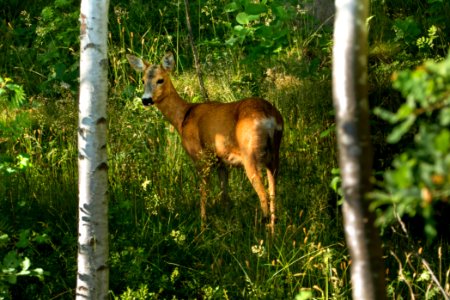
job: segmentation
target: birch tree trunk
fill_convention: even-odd
[[[107,65],[107,25],[109,0],[81,0],[80,69],[79,123],[78,136],[78,146],[79,154],[78,158],[79,174],[79,212],[78,265],[76,295],[76,299],[107,299],[109,287],[108,246],[108,209],[107,166],[106,140],[107,132],[106,110],[107,104]]]
[[[365,196],[371,188],[370,180],[372,168],[372,154],[369,129],[369,111],[367,85],[367,50],[368,46],[366,21],[368,14],[368,0],[336,0],[336,15],[334,33],[333,66],[333,98],[336,112],[339,158],[344,196],[343,213],[346,240],[352,261],[351,274],[353,299],[363,300],[368,299],[378,300],[386,298],[384,286],[384,271],[379,233],[375,227],[373,213],[369,211]]]

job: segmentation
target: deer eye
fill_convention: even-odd
[[[156,83],[159,84],[160,84],[164,83],[164,79],[158,79]]]

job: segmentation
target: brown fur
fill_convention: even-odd
[[[130,63],[137,71],[144,72],[144,90],[143,101],[145,105],[154,104],[177,130],[181,137],[183,147],[195,163],[202,178],[201,197],[201,214],[202,220],[206,220],[206,189],[211,159],[218,164],[223,198],[228,198],[227,192],[228,170],[222,165],[242,165],[260,200],[263,214],[266,219],[270,217],[272,232],[275,224],[275,188],[279,162],[279,151],[283,128],[283,120],[281,115],[275,107],[264,99],[258,98],[247,98],[236,102],[228,103],[209,102],[196,104],[188,103],[181,98],[175,89],[170,79],[169,74],[174,65],[173,55],[169,52],[163,59],[161,65],[152,65],[132,55],[127,56]],[[260,172],[262,168],[267,168],[268,186],[268,194],[266,193]]]

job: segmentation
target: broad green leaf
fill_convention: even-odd
[[[19,169],[24,169],[33,165],[31,163],[30,160],[30,156],[27,154],[20,154],[17,156]]]
[[[10,284],[16,284],[17,280],[17,276],[13,274],[11,274],[4,277],[5,279],[6,277],[6,281]]]
[[[45,279],[44,278],[44,270],[41,268],[36,268],[31,271],[31,273],[32,275],[37,277],[41,280]]]
[[[340,175],[340,169],[338,168],[332,168],[331,173],[331,174],[336,175]]]
[[[31,262],[29,258],[27,257],[25,257],[22,262],[21,264],[22,268],[22,269],[21,273],[25,271],[28,271],[29,267],[30,269],[31,263]]]
[[[404,153],[394,160],[393,164],[395,168],[391,170],[385,172],[386,183],[392,186],[401,190],[406,189],[411,187],[415,177],[413,171],[417,164],[417,160],[408,156],[410,155]]]
[[[397,114],[379,107],[375,107],[373,111],[375,115],[388,122],[392,124],[397,122],[398,120]]]
[[[236,21],[240,24],[242,25],[246,25],[248,24],[252,21],[258,20],[261,17],[258,15],[254,15],[248,14],[244,12],[240,12],[236,17]]]
[[[404,165],[402,166],[391,173],[393,181],[400,189],[404,189],[408,188],[412,185],[413,181],[413,176],[411,168],[408,167],[410,166]]]
[[[449,151],[450,147],[450,131],[449,131],[445,129],[441,131],[440,134],[435,137],[434,145],[435,145],[436,150],[437,150],[443,153],[447,153]]]
[[[398,119],[400,120],[405,119],[411,115],[412,113],[413,115],[413,107],[407,103],[406,103],[402,105],[401,105],[396,114]]]
[[[313,297],[313,296],[312,292],[308,290],[309,291],[302,291],[298,294],[296,295],[295,300],[305,300],[312,299]]]
[[[4,267],[9,268],[15,269],[16,268],[20,265],[20,262],[18,258],[18,254],[14,251],[9,251],[5,256],[3,259],[3,263]]]
[[[330,185],[330,186],[333,190],[333,191],[337,192],[339,187],[340,181],[341,183],[341,178],[339,177],[334,177],[331,182]]]
[[[0,237],[0,247],[4,247],[3,246],[7,245],[7,244],[9,241],[9,236],[6,234],[1,234]]]
[[[234,29],[234,33],[243,31],[245,29],[244,27],[240,25],[236,25],[233,29]]]
[[[406,120],[399,125],[394,128],[387,138],[388,143],[396,143],[401,139],[404,134],[408,132],[408,131],[414,123],[416,119],[416,115],[410,115]]]
[[[229,46],[234,46],[238,41],[238,39],[234,36],[231,37],[225,41],[225,44]]]
[[[424,229],[425,233],[430,240],[434,238],[437,234],[436,228],[435,228],[434,224],[430,223],[426,223],[428,224],[425,224],[425,228]]]
[[[267,12],[267,8],[265,5],[257,3],[248,3],[245,8],[245,12],[250,15],[259,15],[263,13]]]
[[[272,7],[273,12],[276,17],[280,20],[284,20],[288,19],[288,15],[286,10],[283,6],[279,5],[280,6],[276,6]]]
[[[249,15],[248,14],[244,12],[240,12],[236,17],[236,20],[239,24],[246,25],[250,22],[249,17]]]
[[[19,240],[16,244],[16,247],[19,248],[26,248],[29,244],[29,239],[30,231],[28,230],[24,230],[20,232],[19,236]]]
[[[450,107],[445,107],[447,108],[443,108],[439,113],[439,121],[441,126],[446,126],[450,125]]]
[[[228,4],[224,7],[225,12],[233,12],[238,10],[239,9],[239,5],[235,2],[232,2]]]
[[[34,241],[40,244],[49,243],[51,242],[49,241],[51,241],[49,236],[48,235],[44,233],[45,234],[39,234],[34,237],[33,240]]]

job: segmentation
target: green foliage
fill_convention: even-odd
[[[146,290],[149,298],[242,298],[263,296],[270,297],[294,297],[302,287],[314,294],[318,293],[312,286],[325,290],[328,278],[319,284],[310,277],[309,272],[315,272],[315,263],[321,263],[325,251],[318,243],[319,230],[311,228],[309,218],[316,219],[314,227],[328,220],[316,212],[310,217],[300,217],[306,228],[290,227],[290,233],[285,235],[285,229],[288,223],[298,224],[297,216],[280,212],[280,240],[289,240],[288,245],[269,241],[264,228],[253,224],[255,199],[251,187],[240,170],[234,170],[230,179],[230,197],[236,200],[234,209],[224,209],[219,201],[218,178],[213,179],[211,203],[207,210],[211,220],[206,229],[201,230],[198,208],[198,180],[194,174],[195,170],[180,145],[178,137],[156,109],[143,109],[140,99],[131,98],[126,104],[114,103],[110,112],[115,121],[110,128],[111,162],[110,166],[112,194],[114,198],[111,204],[111,228],[122,228],[112,235],[111,262],[111,281],[116,297],[129,298]],[[278,103],[281,110],[289,112],[286,121],[293,122],[286,134],[285,144],[287,157],[293,157],[298,145],[295,132],[304,131],[303,158],[285,163],[283,177],[290,190],[302,185],[305,194],[311,193],[310,187],[315,190],[324,182],[321,178],[327,174],[325,165],[317,166],[310,163],[316,155],[324,155],[330,151],[330,138],[317,138],[323,130],[321,123],[328,116],[322,112],[329,110],[330,102],[309,103],[309,96],[315,93],[328,92],[328,89],[314,90],[312,82],[300,93],[287,82],[284,88],[274,89],[277,83],[266,83],[268,98],[273,99],[291,99]],[[280,210],[299,211],[306,205],[287,190],[280,188],[280,200]],[[210,83],[219,83],[218,88],[210,88],[215,99],[234,99],[249,93],[248,88],[235,92],[221,89],[221,78],[211,78]],[[190,73],[184,73],[174,79],[175,86],[193,86],[196,82]],[[347,291],[343,283],[346,279],[338,262],[333,261],[328,264],[337,264],[339,271],[335,274],[342,287],[333,291],[343,294]],[[319,168],[318,173],[308,177],[306,182],[299,184],[298,169],[302,166],[307,173]],[[306,201],[316,201],[314,205],[324,205],[325,198],[305,197]],[[306,123],[294,121],[296,115],[310,115]],[[308,255],[306,251],[319,248],[315,256]],[[329,251],[343,251],[338,244]],[[326,148],[318,152],[319,141]],[[288,288],[282,288],[288,279]],[[303,243],[311,248],[302,248]],[[336,261],[341,257],[336,253]]]
[[[419,61],[425,58],[438,57],[445,57],[448,50],[448,45],[450,22],[448,18],[443,16],[450,14],[450,4],[448,1],[434,0],[429,0],[420,2],[414,1],[394,1],[390,3],[383,1],[378,1],[374,0],[372,3],[372,12],[375,16],[371,22],[371,32],[374,34],[370,37],[374,40],[375,47],[377,43],[390,41],[395,43],[390,45],[403,53],[402,55],[408,56],[410,61]],[[378,29],[373,30],[374,26]],[[398,56],[391,59],[398,58]]]
[[[9,174],[14,173],[19,171],[23,171],[28,168],[33,166],[31,164],[29,155],[25,154],[20,154],[16,156],[16,161],[15,163],[11,163],[3,157],[4,161],[0,161],[0,173],[5,173]]]
[[[26,98],[25,93],[22,86],[14,83],[11,78],[2,78],[0,75],[0,108],[17,108],[24,104]]]
[[[213,184],[211,202],[208,211],[211,221],[205,231],[201,229],[198,207],[198,184],[194,168],[181,147],[178,136],[155,109],[146,109],[131,96],[125,103],[121,95],[113,95],[109,110],[110,121],[109,162],[110,181],[111,275],[111,289],[118,299],[144,298],[242,298],[258,296],[292,298],[303,291],[316,296],[325,293],[348,294],[347,259],[342,257],[344,246],[334,244],[337,236],[323,232],[330,220],[325,210],[327,200],[330,195],[326,185],[329,166],[335,164],[331,137],[318,138],[328,123],[329,102],[310,102],[310,96],[318,97],[329,92],[328,88],[316,89],[317,83],[304,83],[301,92],[291,86],[291,81],[265,82],[266,93],[286,114],[287,129],[283,148],[283,176],[280,176],[280,207],[279,238],[273,241],[269,239],[264,227],[255,222],[255,209],[259,204],[252,188],[240,170],[233,170],[230,180],[230,195],[236,206],[229,210],[224,210],[218,200],[220,196],[217,181]],[[71,299],[76,267],[76,236],[66,232],[76,232],[76,164],[76,105],[69,101],[58,104],[37,107],[32,116],[39,121],[37,127],[33,121],[18,137],[18,145],[29,155],[32,166],[2,178],[0,209],[14,212],[4,220],[9,224],[15,224],[15,215],[23,228],[30,228],[30,232],[37,231],[36,225],[41,224],[54,244],[36,247],[26,255],[34,263],[49,272],[45,285],[37,281],[28,283],[27,288],[10,290],[14,298],[26,298],[30,295],[40,295],[42,299],[48,299],[61,294]],[[237,92],[222,89],[222,81],[213,79],[218,88],[210,89],[216,99],[232,99],[248,94],[249,90],[244,86]],[[187,72],[174,78],[175,86],[192,86],[196,78]],[[334,275],[319,280],[324,274],[324,268]],[[300,145],[296,138],[300,131],[304,139]],[[318,165],[313,163],[318,155],[324,163]],[[313,203],[319,209],[306,212]],[[303,157],[295,155],[299,146]],[[12,140],[7,152],[12,153]],[[295,118],[306,114],[308,119]],[[334,259],[324,259],[332,253]],[[26,286],[19,281],[20,288]]]
[[[231,36],[226,42],[230,46],[238,44],[247,48],[251,56],[276,53],[280,51],[287,46],[289,30],[289,21],[293,18],[294,14],[290,7],[286,6],[285,2],[273,1],[262,1],[258,3],[246,0],[242,0],[229,3],[225,7],[225,12],[234,14],[237,25],[234,25]]]
[[[424,297],[426,299],[441,299],[443,290],[445,291],[443,287],[438,287],[433,280],[433,276],[439,275],[443,282],[448,282],[450,274],[442,275],[440,269],[438,274],[433,273],[424,262],[420,248],[419,253],[409,252],[402,253],[398,255],[393,252],[390,253],[390,255],[398,265],[396,269],[396,279],[387,284],[387,294],[390,299],[397,299],[400,297],[409,298],[413,298],[417,295],[417,291],[423,291]],[[437,248],[438,256],[438,263],[442,265],[442,248]]]
[[[373,194],[374,200],[373,207],[382,207],[388,204],[388,208],[379,216],[379,223],[385,226],[394,222],[397,216],[401,217],[405,215],[414,216],[418,214],[425,219],[425,232],[430,240],[436,236],[434,224],[435,209],[448,202],[450,194],[450,135],[449,129],[450,121],[450,56],[445,60],[438,62],[429,61],[413,71],[404,71],[395,76],[394,87],[399,90],[406,99],[405,103],[394,113],[378,108],[375,112],[384,119],[395,125],[387,139],[391,143],[398,143],[407,134],[413,135],[414,147],[398,155],[394,160],[392,169],[385,172],[383,185],[383,189]]]
[[[127,300],[133,300],[138,299],[142,300],[155,299],[157,298],[155,294],[156,293],[153,293],[149,292],[148,286],[145,284],[141,284],[137,290],[133,290],[128,287],[126,291],[124,292],[119,296],[114,298],[114,299]]]
[[[0,255],[3,259],[0,262],[0,299],[12,299],[9,290],[11,286],[18,283],[18,278],[24,276],[35,277],[42,281],[44,278],[44,272],[42,268],[37,268],[31,269],[31,262],[29,258],[23,255],[23,252],[28,248],[30,248],[30,243],[32,239],[36,242],[41,243],[47,242],[46,236],[36,236],[32,238],[29,230],[22,230],[19,234],[17,242],[13,245],[11,239],[7,234],[0,232]]]
[[[421,31],[418,22],[417,23],[411,15],[403,19],[396,19],[393,26],[393,29],[396,36],[394,40],[404,42],[408,46],[415,44],[416,40],[421,33]]]
[[[333,175],[332,179],[330,183],[330,186],[333,190],[340,198],[337,203],[338,205],[342,205],[344,200],[343,192],[342,187],[342,179],[340,175],[340,170],[339,168],[335,168],[331,170],[331,174]]]
[[[438,30],[436,26],[432,25],[428,30],[428,32],[427,36],[423,36],[418,39],[417,39],[416,43],[420,51],[429,53],[433,49],[435,45],[435,41],[438,37],[438,33],[437,35]]]
[[[432,61],[426,63],[421,67],[414,71],[404,71],[395,75],[394,87],[399,90],[406,99],[406,102],[394,113],[378,108],[374,112],[392,124],[398,124],[389,136],[388,141],[392,143],[398,142],[405,133],[409,131],[419,117],[421,121],[433,122],[433,118],[437,117],[440,126],[444,127],[450,124],[449,115],[450,96],[448,91],[450,84],[450,59],[448,58],[438,64]]]
[[[166,50],[175,51],[178,63],[173,82],[184,98],[197,101],[200,94],[192,68],[192,59],[185,29],[183,1],[140,1],[112,0],[109,17],[109,146],[111,295],[117,299],[345,299],[350,297],[349,260],[343,240],[339,210],[334,204],[340,199],[339,172],[336,168],[330,79],[332,28],[313,13],[317,1],[224,1],[218,0],[190,1],[191,21],[209,93],[214,100],[231,101],[251,95],[263,96],[276,104],[285,120],[278,191],[278,212],[277,237],[271,239],[259,221],[258,200],[241,170],[231,170],[230,194],[234,207],[222,208],[217,178],[212,178],[207,227],[200,227],[198,180],[191,162],[182,149],[177,135],[157,110],[143,108],[137,96],[141,94],[140,78],[131,71],[124,54],[132,52],[156,62]],[[73,0],[33,1],[8,1],[0,13],[0,71],[2,78],[0,93],[2,107],[0,125],[0,211],[5,212],[0,220],[0,259],[7,257],[14,267],[13,276],[29,271],[28,276],[18,276],[16,284],[2,282],[6,297],[17,299],[73,299],[76,273],[77,183],[77,108],[76,96],[78,71],[79,3]],[[371,53],[371,102],[387,108],[382,114],[393,120],[397,131],[389,139],[397,141],[401,152],[385,179],[396,193],[403,187],[410,192],[399,201],[410,201],[411,208],[402,204],[404,214],[428,214],[431,224],[438,205],[444,204],[448,185],[447,159],[449,134],[448,108],[439,104],[444,97],[447,79],[432,66],[420,67],[415,74],[397,73],[399,89],[409,101],[397,112],[390,80],[392,72],[420,64],[424,58],[440,59],[447,53],[450,23],[449,1],[374,1],[370,2],[373,15],[370,21]],[[386,255],[389,293],[395,299],[439,296],[430,272],[417,260],[408,257]],[[422,248],[442,285],[448,282],[448,254],[437,255],[427,246]],[[398,241],[393,248],[386,239],[386,252],[410,253],[408,242]],[[392,200],[379,197],[379,209],[392,207]],[[34,264],[46,270],[44,283],[34,271]],[[384,164],[391,163],[384,155],[394,155],[382,149],[381,158]],[[376,122],[373,133],[383,132],[385,126]],[[390,195],[385,187],[379,195]]]
[[[18,136],[22,134],[25,127],[29,126],[29,114],[26,112],[21,112],[17,110],[25,103],[26,96],[22,86],[14,83],[11,78],[4,78],[0,77],[0,106],[3,110],[0,121],[0,140],[7,141],[15,140]],[[29,155],[23,153],[17,155],[13,158],[12,156],[5,153],[0,153],[0,174],[10,174],[18,171],[22,171],[31,166],[30,158]]]
[[[42,84],[41,90],[49,89],[55,84],[61,90],[68,89],[75,93],[78,89],[77,85],[79,56],[79,28],[73,24],[78,24],[79,14],[79,7],[78,2],[71,0],[57,0],[42,9],[36,29],[36,37],[34,41],[34,47],[38,49],[37,58],[37,64],[47,66],[46,73],[46,79]],[[52,51],[47,50],[52,49]]]

